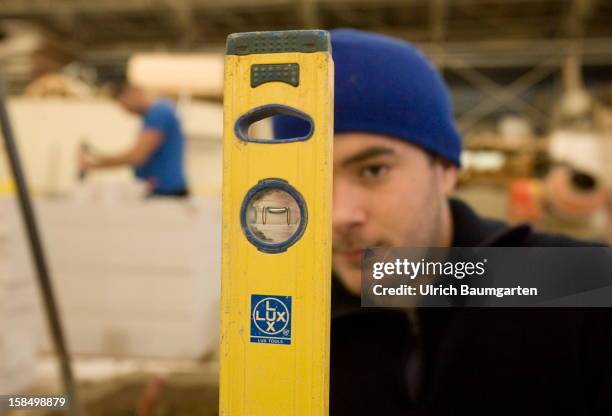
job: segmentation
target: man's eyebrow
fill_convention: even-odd
[[[348,158],[342,162],[342,166],[346,167],[351,164],[361,162],[370,158],[383,155],[388,155],[396,153],[394,149],[386,147],[370,147]]]

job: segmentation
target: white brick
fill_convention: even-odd
[[[208,198],[187,203],[180,201],[152,201],[124,206],[97,207],[58,201],[40,201],[37,206],[54,279],[53,283],[68,336],[71,350],[76,353],[166,357],[171,358],[196,358],[215,349],[218,341],[218,307],[220,291],[221,231],[219,198]],[[46,350],[51,346],[47,335],[41,338],[41,347]],[[44,329],[45,323],[39,320],[38,326]]]
[[[29,387],[35,377],[35,351],[36,347],[35,314],[37,310],[36,299],[26,245],[14,200],[0,199],[0,392],[7,394],[19,392]]]

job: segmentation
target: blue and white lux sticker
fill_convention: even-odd
[[[291,296],[253,295],[251,297],[251,326],[250,341],[257,343],[283,344],[287,345],[291,344]]]

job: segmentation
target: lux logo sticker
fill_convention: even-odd
[[[291,344],[291,296],[251,295],[251,342],[259,343],[282,344]]]

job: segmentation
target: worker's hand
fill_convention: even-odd
[[[77,152],[77,165],[80,179],[84,177],[87,171],[95,166],[95,157],[91,154],[86,146],[80,146]]]

